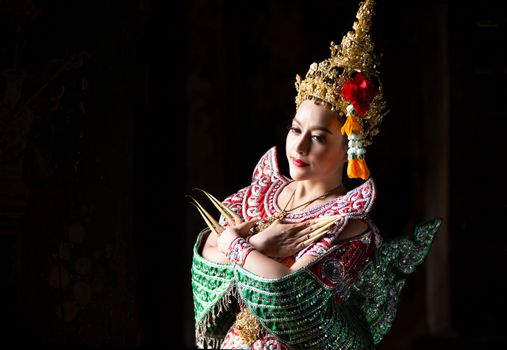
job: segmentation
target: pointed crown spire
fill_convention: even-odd
[[[378,134],[386,105],[382,93],[382,85],[379,78],[379,60],[374,51],[374,46],[370,34],[371,25],[374,14],[374,0],[367,0],[360,4],[352,30],[343,37],[340,45],[330,42],[331,56],[320,63],[312,63],[304,79],[297,75],[295,84],[297,92],[296,101],[296,108],[306,99],[327,105],[331,109],[347,120],[341,130],[349,138],[348,163],[348,176],[352,178],[359,177],[366,179],[370,176],[365,161],[365,148],[372,143],[372,137]]]

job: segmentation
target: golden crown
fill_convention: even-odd
[[[350,31],[344,36],[340,45],[331,42],[331,57],[319,63],[312,63],[304,79],[296,75],[296,88],[298,93],[296,97],[296,108],[306,99],[313,100],[317,103],[324,103],[341,116],[346,119],[341,131],[348,136],[349,142],[348,158],[349,158],[347,173],[350,178],[360,177],[366,180],[370,175],[364,159],[365,147],[371,144],[373,136],[379,133],[379,127],[383,118],[386,104],[383,98],[382,87],[377,69],[380,63],[378,58],[374,53],[374,46],[369,33],[374,12],[374,0],[367,0],[360,4],[353,27],[354,31]]]

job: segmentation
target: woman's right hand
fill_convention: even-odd
[[[250,242],[255,248],[266,256],[283,258],[294,255],[305,247],[304,242],[311,237],[311,233],[316,230],[318,226],[309,221],[298,223],[284,223],[279,220],[276,220],[264,230],[254,235],[250,238]]]

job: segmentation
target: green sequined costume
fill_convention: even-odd
[[[434,219],[417,226],[413,235],[409,237],[404,236],[384,243],[374,258],[367,261],[348,290],[342,292],[339,302],[333,296],[337,288],[332,289],[317,278],[310,268],[304,268],[282,278],[274,280],[262,278],[251,273],[236,264],[220,264],[211,262],[203,258],[199,253],[205,230],[201,232],[194,247],[192,271],[192,281],[196,330],[196,342],[198,346],[216,348],[220,346],[228,330],[234,322],[238,303],[249,308],[260,324],[263,330],[272,334],[288,348],[301,349],[313,348],[324,349],[364,349],[373,348],[388,333],[395,318],[398,300],[405,280],[426,257],[432,244],[433,238],[441,223],[441,219]],[[313,266],[327,257],[340,251],[339,244],[314,262]]]

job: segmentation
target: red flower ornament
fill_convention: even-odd
[[[352,80],[344,84],[341,91],[346,101],[351,102],[356,112],[359,116],[363,116],[369,108],[371,103],[374,98],[379,92],[378,88],[374,84],[374,83],[367,78],[362,72],[358,72]]]

